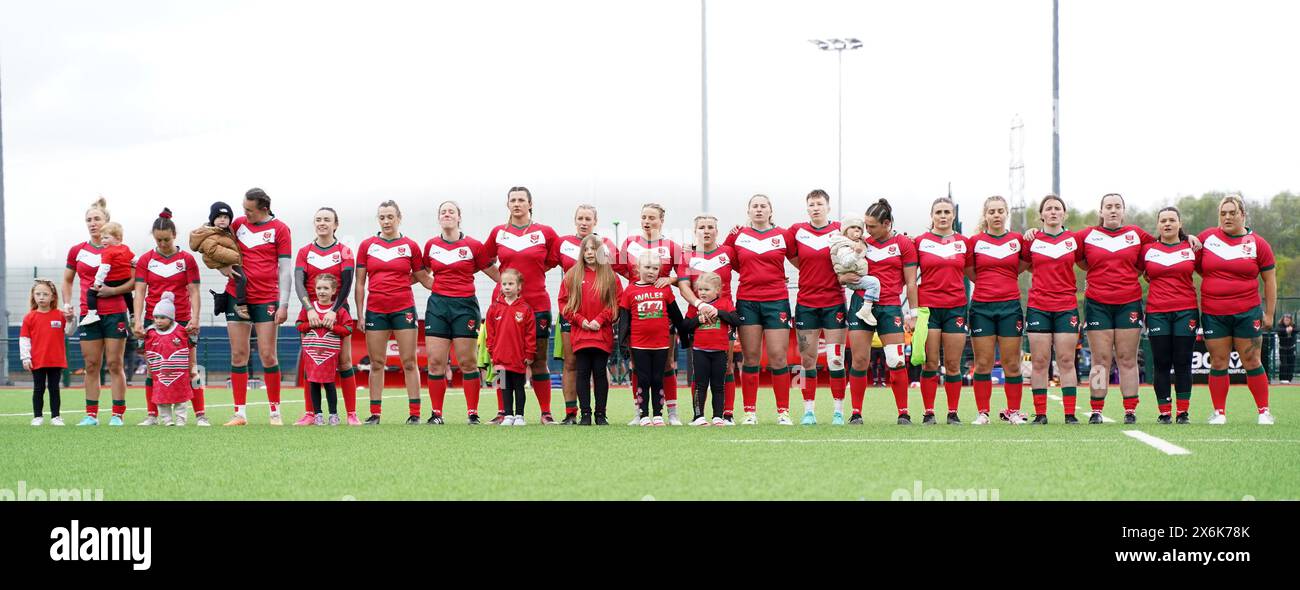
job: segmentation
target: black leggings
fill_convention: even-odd
[[[1156,336],[1149,338],[1153,353],[1155,369],[1154,387],[1159,404],[1170,404],[1171,367],[1173,372],[1173,382],[1175,394],[1190,396],[1192,385],[1191,366],[1195,340],[1195,336]]]
[[[636,394],[638,398],[640,416],[650,416],[650,410],[653,405],[653,416],[662,416],[664,402],[662,392],[664,377],[664,371],[670,349],[657,349],[653,350],[632,348],[631,352],[634,364],[638,388]]]
[[[511,414],[512,406],[514,410],[512,415],[521,416],[524,414],[526,398],[525,393],[525,388],[526,374],[506,370],[505,373],[505,386],[502,391],[503,401],[503,405],[507,414]]]
[[[695,386],[693,405],[695,419],[703,417],[704,413],[704,406],[710,387],[712,388],[712,410],[714,418],[722,418],[724,409],[724,390],[727,365],[727,353],[723,351],[709,351],[694,349],[693,354],[694,364],[693,371]]]
[[[606,368],[610,354],[598,348],[584,348],[575,352],[577,383],[577,393],[580,408],[584,414],[591,412],[591,393],[593,380],[595,391],[595,409],[599,412],[605,412],[608,395],[608,376]]]
[[[34,416],[41,417],[43,412],[44,393],[49,389],[51,416],[57,418],[60,414],[60,380],[63,368],[53,367],[32,369],[34,388],[32,400]]]
[[[337,414],[337,396],[335,383],[323,383],[310,382],[310,393],[313,404],[313,408],[319,413],[321,409],[322,393],[322,385],[327,399],[329,414],[332,415]]]

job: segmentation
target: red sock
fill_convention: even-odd
[[[1259,373],[1252,375],[1247,373],[1247,384],[1250,391],[1255,400],[1258,410],[1262,411],[1268,409],[1269,403],[1269,385],[1267,376],[1261,368]]]
[[[551,414],[551,382],[549,374],[533,375],[532,385],[540,407],[542,414]]]
[[[733,414],[736,388],[736,384],[733,377],[732,379],[725,382],[724,407],[724,414]]]
[[[351,370],[341,377],[341,384],[346,412],[353,415],[356,412],[357,392],[357,386],[355,374],[355,370]]]
[[[281,401],[281,378],[279,366],[265,368],[264,378],[271,412],[278,412],[278,407]]]
[[[463,388],[466,401],[468,415],[476,415],[479,402],[481,383],[479,372],[463,375]]]
[[[863,411],[863,406],[868,382],[866,373],[864,372],[860,375],[856,375],[851,372],[848,381],[853,409],[853,413],[861,414]]]
[[[906,368],[889,369],[889,378],[899,414],[907,413],[909,409],[908,402],[908,398],[909,376]]]
[[[663,394],[666,405],[675,406],[678,398],[678,385],[675,371],[674,373],[665,374],[663,378]],[[667,404],[667,402],[672,402],[672,404]]]
[[[1004,393],[1007,399],[1007,409],[1011,411],[1020,411],[1023,398],[1023,383],[1022,378],[1018,377],[1008,378],[1004,380]]]
[[[926,375],[921,377],[920,387],[926,414],[934,414],[934,407],[940,378],[936,375]]]
[[[98,412],[99,410],[97,401],[86,400],[86,408],[85,413],[90,416],[97,417]]]
[[[804,401],[815,401],[818,382],[818,377],[815,370],[810,371],[804,370],[804,381],[801,392]]]
[[[126,404],[125,400],[119,401],[114,399],[112,406],[112,415],[120,418],[123,416],[126,409]]]
[[[230,376],[233,401],[237,411],[241,408],[246,405],[247,401],[248,376],[246,367],[232,367],[232,371]],[[242,369],[242,371],[236,371],[236,369]]]
[[[146,382],[145,387],[147,406],[147,413],[151,416],[158,416],[158,407],[152,398],[152,382]]]
[[[381,400],[371,400],[369,403],[370,413],[377,416],[381,414]]]
[[[833,373],[830,378],[830,389],[833,400],[843,400],[845,396],[847,381],[844,376],[835,376]]]
[[[962,383],[960,379],[954,381],[950,381],[945,378],[944,387],[947,399],[948,412],[957,412],[961,395]]]
[[[1123,399],[1123,404],[1125,409],[1125,413],[1133,413],[1136,409],[1139,401],[1139,397],[1127,397]]]
[[[1031,390],[1035,414],[1038,415],[1046,415],[1047,409],[1047,396],[1046,389],[1036,389]]]
[[[421,398],[414,398],[412,399],[408,399],[408,412],[410,416],[420,417],[421,413]]]
[[[442,415],[447,385],[445,377],[440,377],[435,378],[431,376],[428,380],[428,384],[430,392],[431,403],[433,411],[436,415]]]
[[[981,413],[990,413],[990,403],[992,392],[992,383],[987,375],[979,375],[973,382],[973,386],[977,407],[977,411]]]
[[[194,390],[192,405],[195,415],[205,413],[205,390],[203,387],[199,387]]]
[[[789,411],[789,405],[791,381],[791,377],[788,366],[782,372],[772,374],[772,380],[775,399],[778,413]]]
[[[1105,402],[1105,398],[1090,398],[1090,402],[1092,411],[1097,412],[1101,412],[1104,410]]]
[[[1176,401],[1176,405],[1178,413],[1183,413],[1188,412],[1190,403],[1190,399],[1186,398],[1178,398]]]
[[[502,415],[506,413],[505,406],[504,408],[503,390],[497,387],[496,391],[496,395],[498,406],[498,414]]]
[[[1158,404],[1158,409],[1161,415],[1167,415],[1171,414],[1172,410],[1172,404],[1166,403]]]
[[[757,392],[759,384],[759,373],[756,371],[753,372],[743,371],[741,377],[741,381],[743,404],[743,411],[748,413],[756,411]]]

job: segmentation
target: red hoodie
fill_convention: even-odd
[[[526,366],[530,364],[536,353],[536,321],[532,308],[520,296],[512,303],[508,303],[502,298],[496,299],[489,308],[486,318],[487,330],[487,345],[494,364],[514,373],[524,373]]]
[[[562,316],[571,324],[570,335],[570,351],[576,351],[586,348],[597,348],[607,353],[612,352],[613,338],[613,325],[616,319],[616,309],[605,306],[598,296],[596,288],[596,272],[588,267],[584,272],[580,305],[575,313],[566,312],[569,295],[567,281],[562,282],[558,302]],[[600,329],[595,331],[584,329],[581,323],[586,320],[592,320],[600,323]],[[623,290],[616,278],[614,283],[616,300]]]

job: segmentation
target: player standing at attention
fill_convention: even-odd
[[[613,349],[613,327],[622,287],[609,262],[610,251],[602,238],[589,233],[580,244],[579,261],[566,271],[558,299],[561,316],[572,326],[568,335],[573,350],[565,355],[576,357],[576,395],[581,408],[581,418],[574,422],[579,425],[607,425],[608,376],[607,371],[609,357]],[[593,383],[595,392],[594,417],[591,399]]]
[[[1170,390],[1172,369],[1178,408],[1177,420],[1179,424],[1189,423],[1188,410],[1192,388],[1191,367],[1199,315],[1193,277],[1198,257],[1182,229],[1179,211],[1175,206],[1159,210],[1157,222],[1157,240],[1145,246],[1142,255],[1142,263],[1148,284],[1148,303],[1145,319],[1155,367],[1154,385],[1159,411],[1158,423],[1168,424],[1173,421]]]
[[[718,222],[715,216],[704,214],[696,217],[693,222],[695,243],[683,253],[683,259],[676,272],[679,290],[682,297],[702,321],[716,320],[717,305],[700,300],[694,290],[702,273],[710,272],[719,277],[720,289],[718,296],[729,308],[734,310],[734,300],[731,288],[735,262],[735,253],[729,246],[718,244]],[[723,418],[727,425],[734,425],[733,413],[735,396],[735,382],[732,358],[732,347],[728,346],[724,351],[726,357],[724,379]],[[729,335],[734,342],[734,329]],[[696,389],[693,383],[692,392]]]
[[[583,256],[581,243],[590,235],[594,235],[598,217],[595,205],[583,204],[577,207],[574,214],[575,234],[559,238],[559,264],[562,270],[562,277],[567,275],[568,270],[581,261]],[[573,425],[577,423],[578,395],[575,384],[578,357],[574,355],[571,340],[572,327],[561,310],[559,323],[563,362],[562,385],[565,404],[565,417],[561,425]],[[617,249],[613,242],[601,236],[600,240],[605,251],[606,264],[610,264]]]
[[[352,250],[337,240],[336,235],[339,224],[337,212],[329,207],[322,207],[313,215],[314,241],[299,249],[295,260],[294,281],[296,296],[302,304],[308,326],[312,328],[332,329],[343,311],[352,316],[347,301],[347,295],[352,292],[355,275],[355,259]],[[352,358],[351,329],[340,335],[339,350],[335,364],[338,370],[337,383],[341,385],[346,413],[346,423],[350,426],[361,425],[356,413],[356,400],[357,386]],[[335,297],[331,305],[321,311],[312,303],[316,301],[316,279],[327,274],[335,278]],[[313,413],[319,411],[309,394],[306,399],[306,413],[296,424],[301,425],[316,421]]]
[[[1032,279],[1028,292],[1026,323],[1032,360],[1031,389],[1036,416],[1031,424],[1038,425],[1047,424],[1047,399],[1048,375],[1054,353],[1060,382],[1065,424],[1079,424],[1075,416],[1078,379],[1074,361],[1080,328],[1076,282],[1074,267],[1080,244],[1074,232],[1063,226],[1068,211],[1063,200],[1057,195],[1049,194],[1040,202],[1039,209],[1042,226],[1041,232],[1031,228],[1027,233],[1036,235],[1022,251],[1022,258],[1030,263]]]
[[[965,278],[965,264],[970,245],[967,238],[953,230],[956,207],[949,197],[940,197],[931,204],[931,230],[916,237],[914,241],[920,276],[918,298],[920,306],[929,310],[927,326],[916,328],[928,330],[920,384],[925,410],[923,424],[936,424],[934,409],[939,383],[940,350],[943,354],[943,379],[947,402],[947,424],[961,424],[957,412],[962,388],[961,361],[966,344],[967,329],[965,313],[967,305]]]
[[[480,422],[477,411],[481,386],[481,380],[476,363],[477,334],[481,317],[475,291],[474,274],[481,272],[495,282],[499,282],[499,273],[480,242],[461,231],[461,209],[455,201],[445,201],[439,205],[438,213],[441,235],[428,239],[423,250],[424,265],[433,276],[426,286],[431,292],[426,304],[425,319],[425,336],[430,396],[433,410],[427,424],[440,425],[444,423],[443,408],[448,383],[446,379],[449,354],[453,348],[461,374],[469,425],[476,425]]]
[[[427,285],[430,280],[417,243],[399,232],[402,219],[400,208],[393,200],[386,200],[379,205],[376,216],[381,230],[377,235],[366,238],[357,249],[355,298],[357,310],[364,310],[365,334],[368,354],[371,362],[369,374],[370,415],[363,424],[372,426],[380,423],[385,367],[390,336],[396,341],[408,398],[408,416],[405,425],[420,425],[421,409],[420,377],[417,363],[418,327],[411,284],[416,281]]]
[[[677,269],[684,257],[679,244],[662,236],[662,230],[666,215],[664,208],[657,203],[648,203],[642,206],[640,217],[642,233],[629,235],[621,246],[618,257],[613,266],[616,273],[625,276],[631,283],[640,280],[636,263],[644,252],[653,252],[660,261],[660,276],[655,282],[655,287],[665,287],[673,284],[670,274]],[[662,390],[668,413],[668,425],[681,426],[677,410],[677,398],[676,355],[671,343],[667,362],[662,375]],[[638,381],[640,372],[634,370],[631,382],[635,390],[641,386]],[[638,418],[629,425],[638,425]]]
[[[1247,212],[1240,195],[1227,195],[1221,201],[1218,208],[1219,226],[1202,231],[1199,238],[1203,245],[1198,270],[1201,275],[1202,326],[1206,346],[1210,354],[1211,370],[1209,384],[1214,411],[1209,424],[1226,424],[1226,400],[1229,388],[1228,365],[1231,352],[1236,349],[1247,375],[1247,384],[1257,406],[1259,425],[1271,425],[1275,421],[1269,410],[1269,383],[1261,362],[1261,331],[1272,326],[1277,297],[1275,258],[1269,243],[1246,226]],[[1259,293],[1259,280],[1265,289],[1262,304]]]
[[[843,404],[847,383],[844,362],[847,310],[843,286],[838,281],[830,258],[830,237],[841,229],[840,222],[828,220],[830,197],[824,190],[817,189],[810,192],[805,199],[808,221],[795,223],[786,229],[787,255],[792,265],[799,269],[794,319],[804,382],[802,390],[804,405],[803,425],[816,425],[815,400],[819,379],[818,374],[819,339],[824,338],[830,389],[834,405],[832,425],[844,424]]]
[[[532,385],[541,409],[541,424],[546,425],[556,424],[551,413],[551,383],[548,363],[550,346],[549,341],[552,319],[549,294],[545,282],[545,272],[559,264],[559,238],[551,227],[533,222],[531,193],[525,186],[511,187],[507,194],[508,222],[492,229],[484,243],[487,258],[498,260],[501,272],[512,268],[519,272],[523,283],[529,286],[520,294],[535,314],[536,346],[533,359],[529,365],[532,376]],[[491,421],[498,425],[509,408],[499,407],[498,416]],[[499,286],[493,295],[494,302],[500,294]]]
[[[1014,426],[1028,421],[1020,408],[1022,399],[1021,348],[1024,320],[1017,277],[1029,263],[1022,262],[1023,238],[1019,233],[1006,230],[1006,221],[1009,209],[1003,196],[991,196],[984,201],[980,225],[981,231],[969,240],[969,249],[966,259],[966,273],[975,283],[968,321],[974,354],[974,369],[973,384],[978,413],[973,425],[989,424],[989,405],[992,389],[991,374],[995,353],[1000,357],[1004,376],[1003,383],[1008,407],[1002,416]]]

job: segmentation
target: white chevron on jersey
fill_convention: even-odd
[[[1055,243],[1050,243],[1041,239],[1033,241],[1030,248],[1032,253],[1043,255],[1054,259],[1058,259],[1064,256],[1073,255],[1077,248],[1077,244],[1074,237],[1070,237],[1065,240]]]
[[[429,257],[447,266],[463,261],[470,260],[474,257],[468,246],[458,246],[449,250],[445,249],[435,243],[430,245],[429,250]]]
[[[1020,253],[1019,243],[1014,240],[996,245],[986,241],[979,240],[976,244],[975,249],[975,253],[998,259],[1004,259],[1012,256],[1016,256]]]
[[[578,260],[581,252],[581,247],[580,243],[568,242],[561,242],[560,249],[560,254],[572,260]]]
[[[246,248],[251,249],[264,245],[275,243],[276,231],[274,227],[261,231],[255,232],[248,229],[249,225],[245,224],[240,226],[236,233],[236,237]]]
[[[169,263],[165,263],[158,259],[152,258],[149,263],[147,269],[149,272],[164,278],[169,278],[176,275],[184,273],[186,271],[184,259],[175,260]]]
[[[638,260],[643,252],[651,249],[644,246],[637,242],[633,241],[628,243],[627,250],[629,257],[628,262],[633,262]],[[653,249],[661,260],[665,260],[671,258],[671,252],[669,247],[664,244]]]
[[[521,252],[530,248],[539,246],[546,247],[546,240],[544,234],[540,231],[534,231],[526,234],[520,235],[513,234],[505,231],[499,231],[496,235],[497,241],[500,246],[504,246],[515,252]]]
[[[386,247],[376,242],[377,243],[371,243],[367,251],[367,255],[385,262],[389,262],[399,258],[408,258],[412,256],[411,249],[408,244],[404,243],[391,247]]]
[[[99,267],[102,263],[102,258],[100,254],[91,251],[87,249],[83,249],[78,252],[76,260],[82,264],[93,267]]]
[[[866,245],[866,256],[872,262],[879,262],[887,259],[901,256],[901,252],[896,242],[892,243],[882,249],[869,242]]]
[[[153,375],[152,376],[164,385],[169,386],[182,376],[188,376],[189,370],[189,348],[183,347],[166,357],[157,352],[149,351],[146,355],[147,363]]]
[[[748,250],[757,254],[764,254],[776,250],[782,250],[787,249],[783,235],[776,233],[770,237],[756,237],[746,233],[742,233],[736,238],[735,246]]]
[[[307,251],[306,260],[309,265],[318,269],[324,270],[340,264],[342,260],[342,255],[340,251],[335,251],[325,255],[320,254],[312,250]]]
[[[1195,257],[1190,247],[1171,252],[1153,248],[1149,249],[1144,258],[1146,262],[1161,265],[1159,266],[1171,267],[1183,262],[1194,261]]]
[[[920,240],[919,251],[943,258],[949,258],[957,256],[964,256],[966,250],[964,243],[959,240],[946,243],[942,243],[932,240]]]
[[[1257,250],[1253,238],[1248,236],[1246,240],[1236,245],[1231,245],[1222,240],[1216,235],[1211,235],[1203,242],[1203,247],[1212,252],[1217,256],[1225,260],[1248,259],[1255,259],[1257,255]]]
[[[689,265],[691,269],[701,272],[716,272],[723,267],[730,263],[729,257],[725,253],[712,258],[695,257],[690,260]]]
[[[812,249],[817,251],[829,249],[831,236],[840,234],[840,230],[834,230],[822,235],[816,235],[806,229],[801,227],[796,232],[796,241]]]
[[[1132,247],[1136,247],[1141,245],[1141,241],[1136,231],[1130,230],[1122,234],[1115,236],[1111,236],[1101,231],[1093,230],[1086,239],[1086,243],[1102,248],[1113,253]]]

